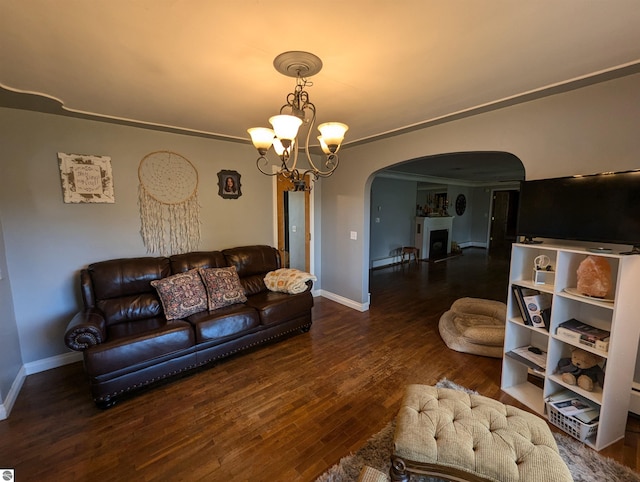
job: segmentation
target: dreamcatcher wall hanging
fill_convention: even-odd
[[[138,169],[139,185],[139,204],[141,223],[141,235],[147,252],[165,255],[178,254],[196,250],[200,240],[199,206],[197,200],[198,174],[192,163],[179,154],[168,151],[156,151],[145,156],[141,161]]]

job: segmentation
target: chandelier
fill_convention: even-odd
[[[307,174],[311,174],[314,181],[322,177],[330,177],[339,165],[338,151],[349,126],[338,122],[327,122],[318,126],[321,135],[317,137],[321,149],[325,156],[319,169],[312,160],[309,150],[310,139],[316,119],[316,107],[309,99],[309,94],[305,89],[313,85],[307,78],[318,73],[322,67],[322,60],[311,53],[298,51],[290,51],[278,55],[273,61],[275,69],[284,75],[296,78],[295,90],[287,95],[285,104],[281,107],[279,115],[269,118],[272,128],[259,127],[248,129],[251,139],[259,154],[256,164],[261,173],[268,175],[281,175],[292,181],[295,190],[307,190],[304,179]],[[300,144],[297,139],[300,129],[303,125],[306,130],[306,140],[303,149],[310,167],[302,171],[297,166]],[[261,167],[269,164],[266,156],[272,145],[281,162],[280,168],[275,172],[267,172]]]

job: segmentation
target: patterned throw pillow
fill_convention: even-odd
[[[264,279],[265,285],[270,291],[282,292],[292,294],[302,293],[308,289],[306,282],[309,281],[316,281],[317,279],[315,275],[296,269],[290,268],[281,268],[267,273]]]
[[[179,273],[159,280],[152,281],[151,284],[157,291],[164,309],[165,315],[168,320],[180,319],[198,312],[207,310],[207,293],[200,277],[196,269],[194,269],[183,273]]]
[[[205,285],[209,301],[209,310],[214,310],[226,306],[247,301],[244,290],[240,282],[235,266],[223,268],[200,268],[199,271]]]

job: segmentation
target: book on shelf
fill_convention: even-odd
[[[606,330],[600,329],[574,319],[570,319],[560,324],[556,330],[556,334],[571,340],[571,341],[603,351],[607,352],[609,347],[610,332]]]
[[[505,353],[505,355],[523,364],[529,368],[535,373],[544,375],[546,367],[546,352],[538,348],[530,346],[517,347]],[[532,347],[534,351],[531,351]]]
[[[528,313],[529,318],[533,327],[549,329],[551,308],[551,295],[543,293],[539,293],[523,297],[523,301]]]
[[[539,291],[529,288],[522,287],[516,284],[512,284],[513,295],[515,299],[523,320],[526,325],[533,326],[533,323],[531,319],[524,300],[524,296],[530,296],[535,295],[540,293]]]

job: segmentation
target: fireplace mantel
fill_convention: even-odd
[[[453,220],[453,216],[441,216],[437,217],[416,217],[416,221],[415,242],[420,254],[421,259],[429,260],[434,257],[432,251],[432,232],[443,230],[447,230],[446,250],[446,254],[451,254],[451,237]]]

